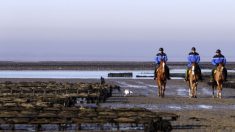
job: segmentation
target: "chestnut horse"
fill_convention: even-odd
[[[158,96],[160,97],[164,97],[164,94],[167,80],[166,75],[165,68],[166,64],[163,60],[162,62],[161,60],[160,65],[156,71],[157,76],[156,83],[158,87]]]
[[[192,98],[197,98],[197,88],[199,76],[198,72],[196,72],[196,67],[197,67],[196,63],[192,63],[192,66],[189,71],[188,76],[189,74],[189,79],[188,83],[189,87],[189,97]]]
[[[214,72],[214,82],[212,83],[213,95],[214,98],[214,89],[216,85],[217,87],[217,98],[222,98],[222,88],[224,80],[224,77],[223,72],[224,68],[223,64],[219,64]]]

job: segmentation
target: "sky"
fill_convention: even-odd
[[[0,61],[153,61],[159,47],[163,47],[168,55],[169,61],[186,61],[187,55],[193,45],[201,55],[201,61],[210,61],[216,49],[221,49],[223,54],[226,56],[228,61],[235,61],[235,0],[1,0],[0,9]]]

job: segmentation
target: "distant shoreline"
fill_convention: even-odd
[[[0,70],[151,70],[155,67],[153,62],[146,62],[126,61],[50,61],[30,62],[22,62],[4,61],[0,61]],[[173,68],[178,69],[185,69],[187,64],[187,62],[167,62],[168,66],[173,69]],[[212,69],[214,66],[209,62],[201,62],[200,65],[202,69]],[[233,70],[235,69],[235,62],[229,62],[226,66],[228,69]]]

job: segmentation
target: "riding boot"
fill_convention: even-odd
[[[188,75],[189,69],[187,67],[185,75],[185,81],[188,81]]]
[[[165,68],[166,72],[166,76],[168,80],[171,80],[170,76],[169,67],[167,65]]]
[[[203,81],[201,70],[202,69],[198,66],[199,79],[201,81]]]
[[[224,66],[223,73],[225,81],[224,79],[225,83],[227,80],[227,70]]]
[[[215,82],[214,77],[214,73],[215,69],[212,69],[211,76],[210,82],[211,80],[211,82]]]
[[[157,74],[156,69],[158,68],[155,68],[154,73],[154,80],[156,80],[157,76]]]
[[[156,80],[157,76],[157,70],[159,67],[159,65],[156,65],[154,71],[154,80]]]

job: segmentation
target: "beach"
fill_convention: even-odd
[[[108,98],[105,102],[99,104],[100,108],[114,109],[125,108],[142,108],[156,112],[166,112],[178,115],[179,117],[176,121],[171,121],[172,131],[178,132],[191,131],[233,131],[235,128],[235,105],[235,88],[230,85],[226,85],[227,87],[223,89],[222,99],[212,98],[212,91],[211,86],[208,85],[209,80],[207,76],[204,81],[199,83],[197,94],[197,98],[189,98],[188,91],[188,85],[181,76],[183,76],[185,71],[184,67],[186,63],[169,63],[172,74],[176,75],[181,74],[177,77],[173,77],[167,83],[165,94],[165,98],[158,97],[157,92],[158,90],[155,81],[154,82],[152,72],[153,64],[149,62],[142,63],[138,62],[133,63],[117,62],[106,62],[101,63],[91,62],[78,62],[74,63],[70,62],[65,63],[59,62],[55,63],[51,62],[43,63],[5,63],[1,62],[0,66],[2,77],[0,80],[1,83],[8,82],[13,82],[17,83],[24,82],[46,82],[69,83],[100,83],[100,77],[103,76],[107,84],[115,85],[120,87],[120,91],[116,90],[112,91],[112,96]],[[125,73],[126,71],[134,74],[130,77],[108,77],[108,73]],[[210,63],[203,63],[201,66],[208,76],[211,68]],[[227,68],[233,73],[233,62]],[[233,76],[229,76],[229,82],[233,84]],[[124,94],[125,90],[131,91],[131,94],[126,95]],[[88,105],[96,106],[96,104],[88,104]]]
[[[161,98],[157,96],[157,88],[153,79],[118,79],[106,79],[106,83],[108,83],[120,86],[120,91],[113,91],[113,96],[108,99],[105,103],[101,103],[99,107],[106,108],[145,108],[152,111],[157,112],[168,112],[173,113],[179,115],[179,117],[176,121],[172,121],[173,132],[196,131],[233,131],[235,128],[234,120],[235,122],[235,103],[234,98],[235,88],[223,88],[223,99],[212,98],[212,92],[210,87],[204,82],[199,82],[198,91],[198,98],[188,98],[188,87],[185,82],[181,79],[173,80],[168,81],[165,94],[165,98]],[[1,82],[9,81],[16,82],[33,82],[38,81],[45,82],[49,81],[77,83],[80,82],[99,82],[99,79],[29,79],[25,79],[0,79]],[[133,92],[133,94],[125,96],[124,92],[125,88]]]

